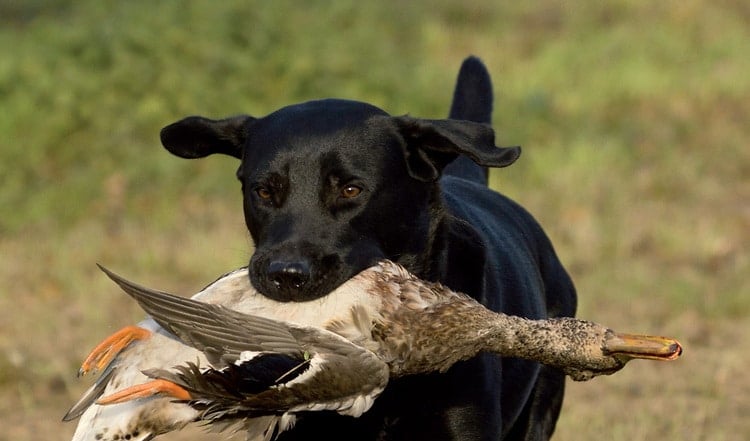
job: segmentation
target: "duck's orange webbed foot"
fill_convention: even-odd
[[[97,400],[95,404],[102,405],[108,405],[121,403],[140,398],[146,398],[161,395],[171,397],[180,400],[189,400],[191,397],[188,391],[174,383],[161,379],[157,379],[141,384],[129,387],[104,397]]]
[[[78,376],[84,375],[90,372],[95,372],[106,368],[113,359],[124,349],[134,341],[147,339],[151,336],[151,332],[143,328],[131,325],[123,328],[106,338],[93,349],[84,361],[78,372]]]

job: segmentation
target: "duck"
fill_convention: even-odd
[[[245,267],[226,274],[189,299],[136,284],[102,267],[103,271],[142,307],[149,317],[136,326],[127,327],[102,341],[85,360],[78,374],[101,371],[99,378],[62,419],[68,421],[81,417],[72,441],[129,439],[147,440],[197,421],[217,430],[243,431],[248,441],[269,441],[293,427],[298,413],[326,410],[357,418],[369,409],[392,378],[445,371],[458,362],[486,352],[532,360],[558,368],[578,382],[620,371],[631,359],[674,360],[683,353],[679,341],[665,337],[620,333],[594,322],[572,318],[534,320],[493,312],[468,296],[440,284],[421,280],[393,261],[384,260],[358,274],[326,296],[311,302],[275,302],[251,288]]]

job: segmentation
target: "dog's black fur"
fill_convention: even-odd
[[[575,315],[576,295],[572,282],[558,260],[548,238],[530,214],[509,199],[487,188],[487,167],[504,167],[516,161],[520,148],[495,148],[494,133],[489,125],[492,108],[492,91],[489,75],[480,60],[470,56],[460,70],[449,120],[425,120],[406,116],[394,117],[371,105],[355,101],[323,100],[288,106],[262,118],[240,116],[219,120],[191,116],[162,129],[162,143],[170,152],[191,159],[222,152],[242,160],[237,175],[242,184],[245,221],[256,247],[250,262],[250,279],[257,289],[273,299],[292,302],[316,299],[384,257],[400,263],[425,280],[440,281],[453,289],[466,292],[494,310],[534,318]],[[452,440],[547,439],[552,434],[562,401],[565,377],[559,372],[527,361],[485,355],[456,365],[447,373],[395,380],[368,413],[357,419],[319,412],[301,417],[295,429],[281,435],[280,440]]]

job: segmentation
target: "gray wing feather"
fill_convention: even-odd
[[[172,333],[187,344],[215,358],[219,355],[227,361],[237,358],[242,351],[265,351],[296,355],[304,352],[287,323],[262,317],[240,313],[219,305],[210,304],[147,288],[127,280],[103,267],[99,266],[102,271],[129,295],[161,326]]]

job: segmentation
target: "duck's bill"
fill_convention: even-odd
[[[635,358],[667,361],[677,359],[682,353],[682,346],[677,340],[665,337],[632,334],[616,333],[612,333],[605,341],[602,350],[606,355],[615,356],[623,356],[629,358]]]

